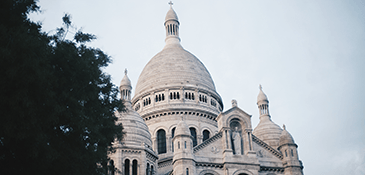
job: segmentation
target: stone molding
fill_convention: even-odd
[[[283,159],[283,155],[278,151],[273,148],[258,138],[254,135],[252,133],[252,141],[258,144],[264,148],[275,156],[279,158],[281,160]]]
[[[224,164],[217,163],[213,163],[201,162],[196,162],[196,166],[209,167],[222,169],[224,166]]]
[[[121,149],[121,152],[126,153],[136,154],[140,154],[141,152],[141,150],[135,150],[125,149]]]
[[[222,137],[222,132],[220,132],[216,134],[202,143],[194,147],[193,152],[194,154],[200,150],[204,148],[210,144],[214,142],[220,138]]]
[[[158,168],[160,168],[168,166],[172,166],[172,159],[169,159],[164,161],[158,162]]]
[[[178,110],[180,111],[175,110],[177,111],[171,111],[161,112],[153,114],[146,116],[143,117],[144,120],[147,121],[155,118],[164,116],[169,115],[194,115],[206,118],[211,120],[215,122],[217,122],[217,119],[216,121],[217,116],[213,114],[209,114],[205,112],[198,112],[188,111],[184,111]]]
[[[199,175],[204,175],[209,173],[215,175],[219,175],[219,173],[218,173],[213,170],[204,170],[200,172]]]
[[[260,166],[260,168],[259,172],[273,172],[282,173],[284,172],[284,168],[282,167],[272,167],[264,166]]]

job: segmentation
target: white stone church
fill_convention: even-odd
[[[119,171],[111,171],[110,174],[136,175],[303,175],[303,166],[298,156],[297,145],[288,131],[274,123],[271,119],[268,99],[260,87],[257,99],[257,103],[260,116],[260,123],[252,130],[251,116],[237,106],[237,102],[232,99],[232,107],[224,111],[221,97],[216,91],[212,77],[202,62],[196,57],[181,46],[179,35],[179,20],[170,3],[170,8],[166,16],[164,25],[166,32],[165,47],[148,62],[139,77],[135,90],[135,96],[131,98],[132,87],[126,71],[120,85],[121,97],[127,107],[127,112],[117,113],[119,123],[123,123],[125,134],[124,139],[113,144],[118,150],[110,156],[111,162]]]

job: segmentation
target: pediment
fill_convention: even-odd
[[[251,115],[239,108],[240,107],[234,106],[236,107],[233,107],[222,113],[225,115],[236,114],[238,114],[243,115],[247,117],[252,117],[252,115]]]
[[[222,134],[223,133],[219,132],[204,142],[194,147],[194,154],[199,160],[199,157],[203,157],[207,158],[211,157],[212,158],[216,158],[220,157],[223,150],[222,145],[222,141],[221,143],[222,138]]]

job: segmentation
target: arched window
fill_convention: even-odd
[[[185,140],[184,144],[185,146],[185,150],[187,147],[187,142]]]
[[[164,94],[162,94],[162,101],[164,101]]]
[[[190,169],[186,168],[186,175],[189,175],[189,170]]]
[[[137,160],[133,160],[132,163],[132,175],[137,175],[137,167],[138,163]]]
[[[210,135],[210,132],[208,130],[204,130],[203,133],[203,142],[208,139],[209,139]]]
[[[191,99],[191,93],[189,93],[189,99]]]
[[[159,94],[159,101],[161,101],[161,94]]]
[[[293,157],[294,156],[293,151],[291,148],[291,156]]]
[[[171,132],[172,134],[171,133],[172,138],[174,138],[175,130],[177,128],[174,127]],[[174,152],[174,144],[172,140],[172,152]]]
[[[110,159],[108,169],[109,175],[114,175],[115,173],[115,169],[114,162],[115,161],[111,160]]]
[[[180,142],[176,143],[178,144],[178,149],[180,149]]]
[[[151,173],[149,174],[153,175],[154,173],[154,168],[151,164]]]
[[[125,175],[130,175],[130,160],[128,159],[126,159],[124,165],[124,171]]]
[[[170,94],[170,99],[173,99],[173,95],[171,91]]]
[[[197,145],[197,141],[196,130],[195,128],[189,128],[191,134],[193,138],[193,147]]]
[[[174,99],[176,99],[176,92],[172,93],[174,94]]]
[[[188,94],[189,93],[185,92],[185,99],[188,99]]]
[[[156,94],[155,101],[156,102],[158,102],[158,96]]]
[[[285,154],[286,158],[288,155],[287,154],[287,150],[285,150]]]
[[[166,133],[163,129],[159,129],[161,130],[158,130],[157,134],[158,154],[166,153]]]
[[[177,92],[177,99],[180,99],[179,92]]]
[[[150,164],[148,162],[147,164],[146,171],[146,175],[149,175],[150,168]]]
[[[194,93],[192,93],[192,100],[194,100]]]

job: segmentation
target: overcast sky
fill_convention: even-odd
[[[304,173],[309,175],[344,174],[365,175],[365,8],[365,1],[357,0],[308,0],[302,1],[286,0],[228,0],[224,1],[212,0],[199,1],[187,0],[175,0],[173,6],[179,18],[180,24],[180,35],[182,46],[200,59],[205,65],[213,78],[217,90],[224,102],[224,110],[231,108],[231,99],[236,99],[240,108],[252,115],[252,126],[256,128],[259,118],[256,102],[260,83],[270,102],[271,119],[280,126],[284,123],[298,145],[299,157],[304,163]],[[113,63],[105,70],[112,76],[114,84],[118,85],[124,74],[124,69],[128,67],[128,74],[135,89],[139,75],[148,61],[164,47],[165,32],[163,22],[169,7],[167,0],[106,0],[102,1],[92,0],[40,0],[41,13],[31,15],[31,19],[42,22],[44,31],[52,34],[56,28],[61,26],[64,13],[72,14],[72,23],[85,32],[94,34],[99,38],[90,45],[100,48],[113,58]]]

